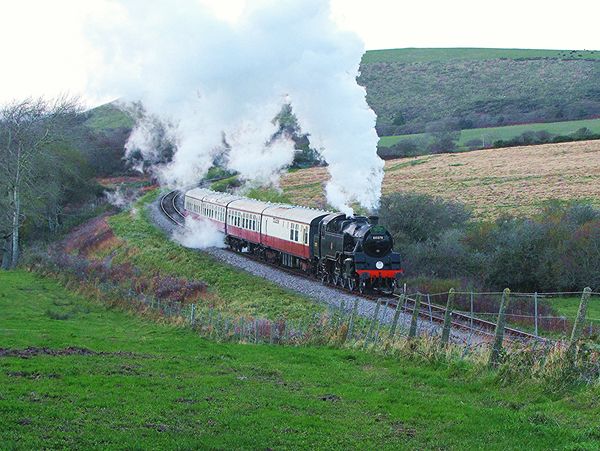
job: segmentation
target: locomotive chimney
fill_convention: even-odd
[[[369,220],[372,225],[377,225],[379,220],[379,217],[377,216],[369,216]]]

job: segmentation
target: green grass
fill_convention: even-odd
[[[323,307],[306,297],[280,287],[259,277],[222,263],[205,253],[191,249],[187,249],[170,240],[150,222],[145,206],[159,194],[155,191],[147,194],[136,204],[137,215],[133,215],[127,211],[110,218],[109,223],[115,235],[126,242],[127,246],[121,246],[116,249],[115,262],[128,262],[150,273],[158,271],[164,275],[171,275],[193,280],[202,280],[207,282],[217,307],[236,315],[247,315],[272,319],[284,318],[295,319],[303,319],[323,311]]]
[[[547,302],[560,314],[572,320],[576,319],[581,298],[580,296],[572,296],[574,297],[569,297],[547,298]],[[595,295],[591,297],[588,306],[586,318],[596,324],[600,325],[600,296]]]
[[[88,112],[89,116],[85,123],[89,127],[96,130],[102,130],[120,128],[129,128],[133,127],[134,123],[133,119],[126,113],[111,103],[108,103],[95,108]]]
[[[229,188],[236,187],[240,186],[241,184],[237,175],[235,175],[213,182],[210,187],[213,191],[226,192]]]
[[[404,63],[437,61],[468,60],[484,60],[505,58],[512,59],[536,59],[540,58],[559,59],[600,59],[600,51],[575,50],[574,52],[567,50],[510,49],[477,48],[406,48],[402,49],[392,49],[370,50],[365,53],[362,59],[363,64],[386,62],[400,62]]]
[[[247,196],[247,197],[267,202],[280,203],[291,203],[290,198],[284,193],[274,188],[253,188],[244,194]]]
[[[600,432],[597,421],[600,411],[599,388],[580,389],[562,397],[549,397],[535,384],[498,387],[492,374],[472,372],[467,366],[441,367],[377,356],[353,350],[213,343],[199,337],[187,329],[153,323],[72,294],[54,282],[23,271],[0,272],[0,335],[2,348],[19,349],[36,346],[60,351],[72,346],[93,351],[88,355],[39,355],[28,358],[0,356],[0,442],[3,449],[75,448],[80,449],[508,449],[597,449]],[[49,310],[71,314],[67,319],[57,320],[45,313]]]
[[[499,140],[508,140],[529,131],[546,131],[553,134],[562,135],[567,135],[576,131],[581,128],[585,127],[594,133],[600,133],[600,119],[588,119],[584,120],[543,123],[537,123],[507,126],[501,127],[494,127],[462,130],[457,145],[460,150],[467,150],[466,143],[472,140],[479,139],[483,141],[487,144]],[[403,140],[411,139],[424,140],[428,139],[426,134],[422,133],[421,134],[386,136],[380,138],[379,142],[379,146],[384,147],[390,147]]]

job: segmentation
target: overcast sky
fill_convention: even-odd
[[[600,50],[600,34],[597,23],[600,12],[600,2],[591,0],[548,1],[528,0],[462,0],[442,1],[426,0],[412,1],[390,0],[331,0],[333,18],[340,27],[355,31],[363,40],[367,49],[418,47],[487,47],[510,48],[583,49]],[[0,53],[2,60],[0,75],[0,103],[16,98],[41,95],[54,96],[60,93],[78,94],[93,102],[86,93],[86,80],[95,63],[94,56],[83,36],[85,19],[88,15],[112,17],[106,13],[105,3],[110,0],[0,0]],[[210,6],[218,16],[234,22],[247,0],[197,0]]]

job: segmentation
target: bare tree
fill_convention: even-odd
[[[31,98],[21,101],[15,101],[0,109],[0,192],[4,198],[4,221],[8,218],[8,230],[3,233],[5,242],[3,262],[4,267],[11,268],[15,267],[19,259],[20,229],[28,212],[35,211],[32,207],[44,204],[43,187],[40,183],[45,177],[49,178],[47,172],[52,166],[46,162],[53,157],[49,147],[59,145],[66,138],[74,120],[81,111],[77,99],[61,98],[54,101],[49,101],[42,98],[36,99]]]

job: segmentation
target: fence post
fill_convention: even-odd
[[[574,360],[576,353],[577,343],[581,335],[584,326],[587,310],[587,308],[591,293],[591,287],[586,287],[583,291],[579,307],[577,316],[574,323],[572,331],[569,345],[568,350],[568,354],[571,360]]]
[[[490,367],[496,367],[500,360],[500,354],[502,350],[502,346],[504,337],[504,332],[506,316],[506,310],[509,304],[510,292],[509,288],[505,288],[503,293],[498,315],[498,321],[496,326],[495,337],[493,347],[490,355],[489,364]]]
[[[430,296],[429,292],[427,295],[428,307],[430,319],[430,323],[431,325],[433,324],[432,309]]]
[[[378,298],[376,302],[376,304],[372,319],[366,338],[365,342],[365,346],[372,336],[373,333],[375,328],[375,323],[377,320],[379,314],[380,304],[380,299]]]
[[[393,338],[395,334],[397,326],[397,325],[401,311],[401,307],[400,306],[404,301],[405,295],[401,294],[398,300],[394,314],[393,320],[390,332],[390,337]]]
[[[474,294],[472,290],[471,289],[470,296],[470,325],[471,329],[473,329],[474,317]]]
[[[243,316],[242,316],[239,321],[239,339],[240,341],[244,341],[245,339],[245,320]]]
[[[534,294],[534,305],[535,325],[535,336],[538,337],[538,295],[537,290]]]
[[[195,303],[192,303],[191,305],[190,322],[190,323],[193,328],[195,321]]]
[[[444,346],[448,344],[450,335],[452,310],[454,302],[455,291],[452,287],[448,292],[448,296],[444,318],[443,328],[442,332],[441,343]]]
[[[384,306],[382,316],[381,314],[381,318],[378,318],[378,323],[376,332],[375,337],[375,341],[376,343],[379,337],[379,333],[381,325],[381,324],[385,319],[385,317],[387,310],[389,302],[389,299],[387,299]]]
[[[421,293],[417,293],[415,299],[414,307],[412,315],[410,327],[408,337],[411,338],[417,337],[416,336],[418,321],[418,316],[420,308],[421,300]]]
[[[353,332],[355,320],[357,314],[358,304],[358,298],[354,299],[354,303],[351,314],[350,318],[348,334],[346,335],[351,339],[353,336]]]

